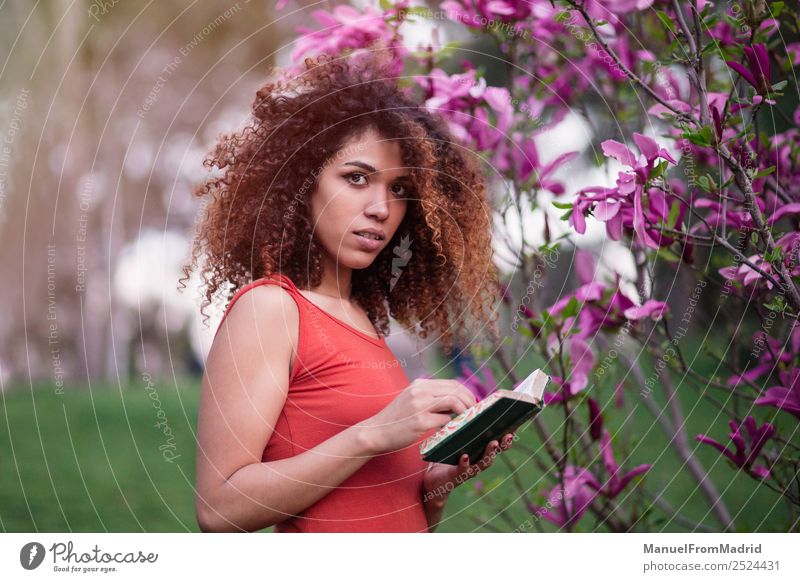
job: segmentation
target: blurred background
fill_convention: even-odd
[[[182,293],[177,290],[201,208],[190,189],[203,176],[202,160],[221,132],[231,131],[246,121],[255,92],[275,65],[287,66],[303,13],[275,12],[273,2],[242,0],[238,2],[12,1],[0,3],[0,255],[0,266],[10,276],[0,290],[4,309],[0,321],[0,386],[5,425],[0,432],[0,530],[9,531],[196,531],[192,496],[196,410],[204,360],[225,305],[218,305],[207,325],[201,316],[198,280],[194,276]],[[453,377],[454,363],[433,347],[395,329],[388,342],[411,379],[429,373]],[[316,2],[316,7],[333,8],[338,2]],[[313,3],[295,2],[292,9]]]

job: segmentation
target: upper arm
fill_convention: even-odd
[[[207,358],[201,391],[198,420],[196,484],[198,497],[213,503],[213,491],[240,468],[260,461],[286,399],[289,382],[289,364],[297,341],[299,318],[297,306],[291,296],[281,287],[263,284],[243,294],[231,307],[216,335]]]

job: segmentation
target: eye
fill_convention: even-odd
[[[352,172],[344,176],[345,179],[352,184],[357,185],[366,185],[366,175],[362,173],[358,172]],[[359,179],[363,181],[355,181]]]
[[[399,197],[405,197],[408,195],[410,188],[405,184],[401,183],[397,183],[392,186],[393,193]]]

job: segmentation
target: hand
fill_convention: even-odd
[[[424,501],[446,497],[452,489],[470,479],[482,471],[490,467],[496,455],[510,448],[515,437],[515,432],[505,434],[499,443],[496,439],[488,443],[483,456],[477,463],[470,465],[468,454],[463,454],[458,465],[455,466],[443,463],[430,463],[423,480],[423,497]]]
[[[451,420],[451,414],[459,414],[476,404],[476,398],[467,387],[455,380],[416,379],[387,406],[377,414],[359,423],[371,451],[376,454],[397,450],[414,444],[433,429],[438,429]]]

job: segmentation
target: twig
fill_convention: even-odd
[[[683,418],[678,408],[679,417],[669,420],[663,416],[663,411],[648,398],[644,396],[642,400],[670,438],[669,444],[674,446],[680,457],[698,482],[699,487],[711,505],[720,522],[727,528],[732,524],[730,514],[722,501],[716,488],[699,462],[692,455],[685,440],[681,441],[675,437],[679,431],[675,423]],[[627,363],[634,376],[642,386],[645,382],[645,378],[640,366],[631,360],[627,355],[620,353],[620,357]],[[672,396],[674,400],[674,390],[672,390]],[[679,430],[684,429],[682,423]]]

